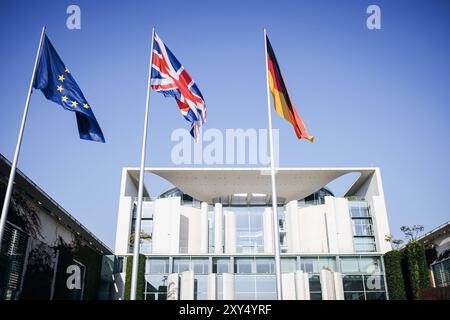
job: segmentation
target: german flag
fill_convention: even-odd
[[[307,134],[307,131],[302,120],[298,114],[290,98],[278,63],[271,45],[267,36],[266,36],[269,83],[271,93],[273,95],[275,111],[283,118],[290,122],[293,126],[299,140],[300,139],[304,138],[312,142],[314,141],[314,137]]]

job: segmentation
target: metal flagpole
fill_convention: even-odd
[[[272,195],[273,227],[274,250],[275,258],[275,270],[276,276],[277,298],[278,300],[282,300],[281,272],[280,248],[280,244],[278,224],[278,219],[276,186],[275,173],[274,155],[272,127],[271,108],[270,98],[269,81],[268,68],[267,45],[267,33],[264,27],[264,36],[265,50],[266,74],[267,100],[269,131],[270,152],[271,166],[271,173]]]
[[[144,182],[145,155],[146,151],[147,132],[148,122],[149,107],[150,91],[151,71],[153,62],[153,49],[155,28],[153,26],[152,30],[151,51],[150,63],[148,73],[147,91],[146,102],[146,106],[144,122],[144,127],[142,144],[141,155],[141,159],[139,176],[138,199],[138,204],[136,214],[135,228],[134,235],[133,261],[132,270],[131,285],[131,289],[130,300],[136,300],[136,296],[137,286],[139,260],[140,242],[141,223],[142,213],[143,192]]]
[[[33,89],[36,71],[39,63],[39,59],[42,48],[43,41],[45,33],[45,25],[42,29],[41,35],[31,78],[23,114],[15,151],[12,163],[8,182],[3,205],[2,210],[0,221],[0,250],[4,234],[4,230],[7,218],[8,211],[13,188],[17,164],[21,146],[23,135],[24,129],[26,122],[30,100]]]

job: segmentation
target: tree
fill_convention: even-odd
[[[409,242],[417,240],[418,237],[421,232],[423,232],[424,228],[422,225],[413,225],[412,227],[404,226],[403,225],[400,229],[404,234],[406,239],[407,238],[409,241]]]
[[[152,239],[152,234],[149,234],[143,231],[141,231],[140,236],[140,243],[142,244],[144,240],[148,240]],[[134,246],[135,238],[135,232],[131,233],[129,240],[129,244],[130,246]]]
[[[400,247],[404,242],[403,240],[399,239],[394,239],[392,235],[386,235],[385,240],[385,241],[389,242],[393,245],[395,250],[398,250]]]

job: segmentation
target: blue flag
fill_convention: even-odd
[[[37,72],[33,87],[41,90],[46,98],[59,104],[66,110],[75,112],[77,121],[79,134],[81,139],[91,140],[104,143],[105,141],[103,134],[91,108],[69,70],[62,61],[46,35],[45,35]]]

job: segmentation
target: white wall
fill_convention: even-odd
[[[225,220],[225,253],[236,253],[236,240],[237,235],[236,230],[236,215],[234,212],[230,211],[226,211],[224,212]]]
[[[270,208],[266,208],[263,214],[263,237],[264,249],[264,253],[272,253],[274,252],[273,231],[273,222],[272,209]]]
[[[132,181],[128,173],[127,168],[123,168],[122,172],[120,192],[116,231],[115,254],[119,255],[123,255],[127,254],[128,250],[129,236],[131,225],[131,213],[133,202],[133,197],[137,196],[138,191],[136,187]]]
[[[179,253],[180,239],[180,214],[181,208],[180,201],[180,197],[175,197],[171,198],[155,199],[155,210],[153,220],[152,253],[161,253],[174,254]]]
[[[214,251],[216,254],[221,253],[223,253],[223,208],[221,203],[216,203],[214,206]]]
[[[180,208],[180,253],[208,253],[208,228],[207,211],[192,207],[182,206]]]
[[[223,280],[223,300],[234,300],[234,274],[226,273],[225,272],[222,276]]]
[[[300,270],[295,271],[295,283],[296,299],[299,300],[310,300],[309,278],[308,274]]]
[[[296,298],[295,273],[282,273],[282,299],[285,300],[295,300]]]
[[[181,275],[181,281],[180,296],[180,300],[194,300],[194,272],[190,270],[191,271],[184,271]]]
[[[217,288],[216,284],[217,280],[217,277],[215,273],[210,273],[212,274],[208,274],[207,279],[208,283],[207,292],[207,296],[208,300],[216,300],[217,298]]]
[[[354,251],[353,244],[353,234],[352,223],[349,211],[348,202],[345,198],[338,198],[329,196],[325,196],[327,232],[330,253],[351,253]]]
[[[300,247],[299,244],[300,240],[299,236],[298,205],[298,201],[292,201],[286,204],[286,211],[285,215],[286,225],[287,249],[289,253],[296,253],[300,251]]]
[[[298,221],[299,243],[299,251],[302,253],[324,253],[328,252],[327,233],[325,219],[325,205],[318,205],[298,209]]]

